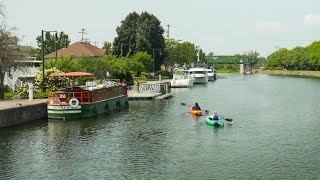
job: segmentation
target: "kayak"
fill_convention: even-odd
[[[219,120],[212,120],[208,118],[206,118],[206,123],[209,125],[213,126],[220,127],[224,126],[224,122]]]
[[[201,116],[201,110],[193,110],[192,107],[190,107],[189,112],[194,115]]]

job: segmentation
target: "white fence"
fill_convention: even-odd
[[[135,93],[144,94],[153,94],[160,93],[165,94],[169,92],[169,88],[168,84],[164,83],[157,83],[153,84],[143,83],[145,84],[135,85],[128,88],[128,93],[131,94],[137,94]]]

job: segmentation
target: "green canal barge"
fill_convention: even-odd
[[[77,86],[70,88],[64,88],[57,91],[48,93],[48,118],[53,119],[77,119],[95,116],[115,110],[129,107],[126,84],[117,83],[108,81],[101,84],[97,84],[94,82],[87,82],[85,86]]]

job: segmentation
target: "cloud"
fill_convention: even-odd
[[[308,14],[304,16],[304,25],[311,26],[319,26],[320,24],[320,15],[314,14]]]
[[[288,32],[289,28],[285,25],[279,22],[275,21],[271,21],[269,22],[261,22],[257,23],[255,28],[258,33],[268,34],[277,33],[283,33]]]

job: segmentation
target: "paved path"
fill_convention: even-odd
[[[33,99],[30,103],[28,99],[12,99],[14,100],[10,100],[0,101],[0,110],[10,108],[22,106],[32,105],[47,102],[47,99]]]

